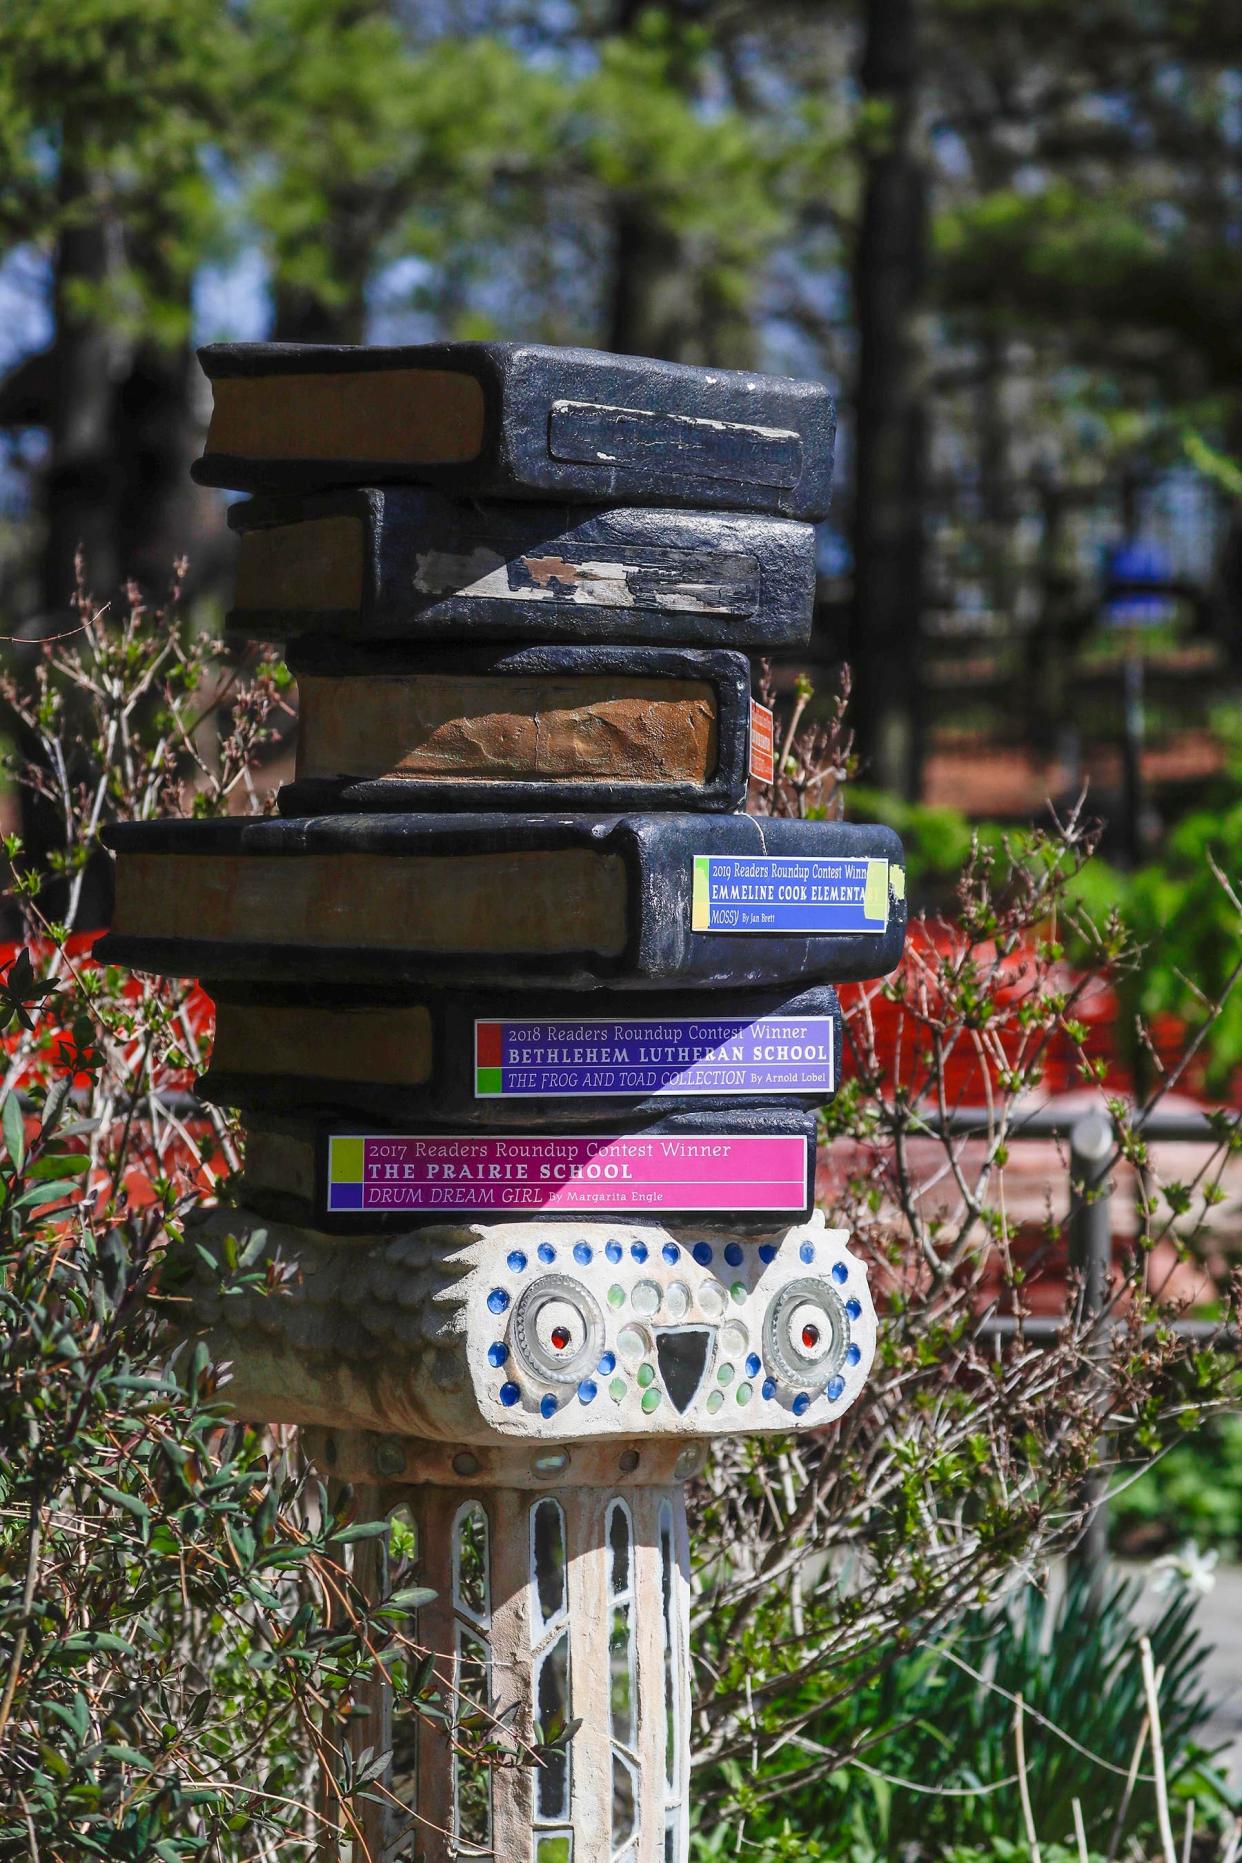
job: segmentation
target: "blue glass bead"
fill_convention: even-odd
[[[852,1297],[845,1304],[845,1309],[848,1316],[852,1321],[857,1321],[861,1316],[861,1304],[857,1299]]]
[[[496,1342],[489,1346],[487,1355],[489,1364],[494,1368],[498,1368],[505,1364],[509,1355],[508,1347],[504,1343]]]
[[[507,1382],[500,1387],[499,1395],[500,1401],[505,1407],[512,1407],[518,1403],[521,1395],[519,1386],[512,1382]]]
[[[825,1390],[827,1398],[834,1402],[842,1396],[845,1386],[844,1379],[838,1374],[834,1374],[827,1383]]]
[[[736,1243],[729,1243],[724,1250],[724,1260],[731,1266],[735,1267],[740,1266],[743,1260],[743,1251],[740,1245]]]
[[[593,1258],[593,1251],[590,1245],[582,1241],[574,1245],[573,1252],[575,1262],[582,1266],[589,1265]]]
[[[776,1390],[776,1383],[770,1378],[765,1380],[762,1386],[762,1397],[766,1400],[770,1400],[775,1396]]]
[[[550,1393],[544,1395],[540,1401],[540,1413],[545,1418],[550,1418],[556,1413],[558,1406],[558,1400]]]
[[[761,1368],[761,1360],[757,1354],[750,1354],[746,1361],[746,1371],[748,1376],[752,1378],[758,1375]]]
[[[578,1387],[578,1397],[580,1402],[585,1405],[590,1404],[595,1398],[597,1394],[597,1386],[592,1380],[583,1380]]]
[[[495,1288],[488,1293],[486,1304],[489,1310],[495,1314],[503,1313],[508,1307],[510,1303],[510,1297],[507,1291],[501,1288]]]
[[[833,1280],[840,1284],[844,1284],[848,1278],[848,1269],[845,1264],[839,1262],[834,1264],[831,1271]]]
[[[792,1408],[795,1415],[802,1415],[809,1408],[810,1398],[806,1392],[800,1392],[793,1400]]]
[[[663,1260],[670,1265],[675,1264],[680,1258],[680,1250],[676,1244],[666,1243],[662,1249]]]
[[[614,1352],[608,1351],[602,1355],[597,1368],[600,1375],[609,1376],[616,1370],[616,1358]]]
[[[608,1261],[615,1264],[621,1260],[623,1252],[621,1245],[613,1239],[605,1244],[605,1254]]]
[[[713,1251],[710,1245],[703,1242],[694,1245],[692,1252],[696,1263],[705,1267],[711,1264],[713,1257]]]
[[[764,1244],[759,1247],[758,1253],[761,1262],[768,1266],[776,1258],[778,1251],[777,1246],[770,1244]]]
[[[852,1344],[847,1347],[845,1355],[845,1360],[848,1365],[853,1366],[858,1365],[861,1359],[861,1352],[859,1346]]]
[[[813,1244],[808,1241],[804,1241],[800,1246],[799,1251],[799,1255],[802,1262],[808,1264],[814,1261],[815,1253],[815,1249]]]
[[[549,1264],[555,1261],[556,1253],[555,1249],[550,1243],[544,1242],[539,1244],[537,1251],[539,1260],[545,1264]]]
[[[507,1265],[510,1271],[517,1273],[523,1272],[527,1266],[527,1257],[521,1250],[512,1250],[507,1257]]]
[[[631,1246],[631,1255],[634,1260],[640,1264],[647,1262],[649,1252],[646,1244],[642,1242],[637,1242]]]

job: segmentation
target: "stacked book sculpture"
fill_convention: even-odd
[[[248,1139],[241,1206],[203,1213],[193,1230],[193,1321],[232,1366],[231,1402],[250,1418],[298,1423],[325,1475],[356,1483],[379,1513],[404,1505],[416,1527],[422,1580],[437,1591],[416,1632],[437,1655],[451,1713],[394,1760],[365,1834],[373,1856],[394,1863],[477,1855],[517,1863],[682,1863],[688,1845],[688,1559],[683,1488],[716,1435],[824,1429],[860,1395],[876,1331],[863,1264],[814,1211],[815,1109],[835,1093],[841,1056],[836,982],[881,976],[899,961],[906,923],[903,852],[886,828],[745,815],[751,744],[750,654],[806,641],[813,597],[813,520],[827,509],[834,428],[829,397],[816,385],[532,345],[451,344],[407,349],[238,345],[203,352],[216,403],[200,480],[258,494],[230,512],[241,541],[233,628],[285,641],[302,697],[297,771],[274,819],[137,824],[115,829],[116,909],[106,959],[205,980],[219,1011],[205,1096],[243,1109]],[[221,1302],[204,1261],[243,1235],[281,1266],[278,1293]],[[488,1767],[453,1730],[481,1704],[520,1756],[540,1746],[541,1763]],[[377,1696],[366,1745],[381,1740],[386,1704]]]

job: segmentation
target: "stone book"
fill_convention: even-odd
[[[468,640],[719,646],[765,650],[805,645],[810,636],[815,588],[814,530],[811,525],[776,517],[706,511],[468,501],[416,486],[369,486],[295,498],[257,498],[232,505],[228,523],[241,536],[234,605],[228,617],[229,630],[265,639],[324,634],[345,640],[462,643]]]
[[[583,808],[732,810],[741,807],[747,794],[750,723],[750,665],[744,654],[657,648],[537,647],[512,651],[342,647],[319,641],[299,643],[289,655],[300,696],[296,781],[279,792],[281,813],[295,815],[337,808],[366,810]]]
[[[831,1101],[840,1080],[841,1018],[836,992],[828,985],[804,991],[680,992],[674,997],[599,989],[586,997],[568,992],[334,989],[327,1000],[322,986],[207,982],[217,1006],[209,1070],[195,1083],[201,1098],[250,1112],[319,1111],[422,1125],[495,1129],[601,1127],[620,1119],[651,1118],[697,1109],[714,1112],[752,1101],[811,1109]]]
[[[370,814],[284,819],[181,820],[113,825],[104,838],[117,855],[113,930],[96,949],[101,960],[180,975],[364,983],[436,980],[589,989],[610,982],[624,988],[760,987],[878,977],[892,971],[902,955],[906,917],[904,858],[899,838],[885,826],[706,814]]]
[[[835,428],[833,402],[820,383],[682,365],[591,350],[515,343],[463,342],[400,347],[249,343],[210,345],[198,353],[213,386],[214,405],[204,456],[192,469],[199,482],[249,491],[413,481],[477,496],[688,505],[757,511],[816,521],[828,513]]]

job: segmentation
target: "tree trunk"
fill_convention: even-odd
[[[617,192],[610,204],[612,267],[605,342],[611,351],[686,363],[746,369],[756,365],[755,328],[746,305],[718,287],[708,264],[696,263],[681,234],[664,220],[639,187]],[[652,0],[617,0],[613,29],[622,36],[634,30]],[[675,0],[664,8],[674,26],[687,26],[704,16],[703,0]],[[690,96],[696,83],[693,61],[686,57],[675,70],[676,81]]]
[[[885,118],[865,156],[862,216],[853,274],[860,352],[856,396],[856,466],[853,526],[854,592],[848,656],[854,672],[854,727],[872,779],[912,799],[919,794],[922,754],[920,623],[923,609],[927,426],[917,326],[926,267],[927,180],[917,148],[918,0],[870,0],[860,74],[864,105]]]
[[[646,204],[632,196],[619,195],[612,208],[613,271],[607,346],[613,352],[685,361],[694,337],[694,305],[678,236],[652,219]]]
[[[79,545],[84,549],[95,587],[111,592],[120,573],[113,505],[115,460],[111,455],[112,418],[118,346],[106,326],[81,299],[102,287],[110,268],[110,250],[117,232],[103,211],[88,212],[89,181],[67,151],[62,163],[59,192],[63,204],[78,203],[78,211],[61,230],[55,253],[53,295],[55,334],[48,381],[50,400],[46,413],[49,448],[43,491],[45,534],[41,575],[41,607],[45,618],[64,617],[74,586],[74,557]]]
[[[201,449],[207,401],[203,380],[188,337],[176,342],[141,340],[132,345],[117,384],[112,414],[111,450],[114,460],[114,514],[116,545],[122,575],[135,577],[155,602],[163,598],[176,557],[190,558],[189,593],[223,585],[231,575],[233,554],[218,493],[193,485],[188,468]],[[189,279],[167,268],[160,255],[164,243],[157,226],[140,244],[131,233],[128,244],[131,261],[147,280],[155,297],[171,304],[189,293]]]
[[[328,304],[308,289],[276,279],[273,295],[273,322],[271,341],[361,345],[366,339],[366,313],[365,288],[370,272],[370,259],[365,257],[361,274],[351,279],[345,301]]]
[[[75,148],[65,147],[58,184],[64,218],[55,249],[53,286],[54,340],[49,349],[14,371],[0,416],[4,423],[43,425],[48,433],[48,460],[40,489],[44,531],[33,632],[53,633],[69,624],[77,551],[82,550],[88,587],[100,602],[116,601],[122,579],[136,576],[156,602],[163,598],[177,556],[196,558],[200,583],[220,574],[228,544],[217,495],[194,488],[187,473],[200,439],[192,386],[193,362],[187,342],[172,346],[137,340],[112,329],[95,301],[121,263],[133,264],[146,277],[156,276],[96,195],[89,169]],[[59,836],[53,810],[28,791],[22,791],[22,831],[28,854],[37,862]],[[106,923],[109,863],[101,856],[88,871],[79,902],[78,925]],[[54,918],[65,911],[65,886],[57,881],[41,903]],[[18,751],[31,760],[40,756],[39,745],[19,732]],[[157,282],[161,297],[174,297],[179,281],[170,275]]]
[[[137,268],[165,301],[190,288],[188,279],[161,275],[156,234],[142,252],[103,208],[92,208],[92,180],[70,151],[65,152],[59,185],[66,216],[55,250],[53,296],[55,335],[50,351],[23,372],[38,389],[38,404],[15,406],[14,417],[48,428],[48,462],[43,481],[44,542],[40,578],[41,616],[46,626],[64,617],[74,585],[74,554],[82,547],[90,587],[100,600],[114,599],[121,579],[135,575],[156,600],[163,594],[175,557],[188,554],[200,575],[218,571],[222,530],[215,496],[195,489],[187,473],[202,436],[194,392],[195,365],[188,341],[166,344],[119,334],[91,303],[122,262]]]

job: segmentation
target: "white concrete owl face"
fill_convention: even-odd
[[[440,1226],[393,1237],[333,1237],[231,1210],[214,1210],[194,1219],[179,1312],[205,1333],[230,1372],[223,1394],[242,1415],[463,1444],[563,1443],[620,1437],[697,1437],[821,1427],[841,1417],[859,1395],[875,1353],[876,1323],[864,1267],[848,1248],[848,1232],[827,1229],[822,1215],[789,1229],[743,1237],[705,1225],[667,1227],[647,1220],[574,1223],[509,1222]],[[273,1276],[277,1291],[222,1292],[209,1260],[227,1255],[229,1236],[244,1247],[264,1232],[253,1267]]]
[[[669,1431],[706,1435],[820,1426],[842,1415],[859,1394],[875,1352],[875,1319],[864,1267],[848,1250],[848,1232],[827,1230],[821,1216],[770,1241],[674,1234],[649,1225],[499,1226],[490,1232],[467,1302],[467,1350],[480,1415],[498,1432],[572,1439],[604,1434],[644,1435]]]

